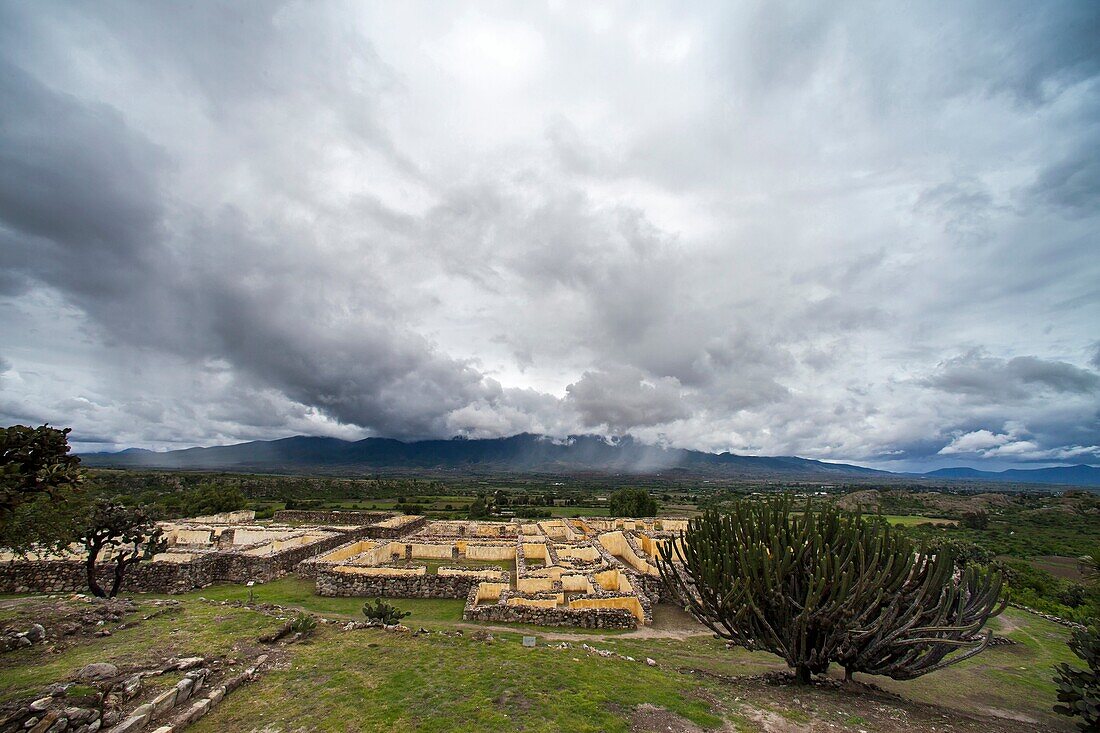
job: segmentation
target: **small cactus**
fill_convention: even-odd
[[[402,619],[412,614],[407,611],[402,611],[380,598],[375,599],[373,606],[369,601],[365,603],[362,610],[368,620],[377,622],[388,626],[397,624]]]

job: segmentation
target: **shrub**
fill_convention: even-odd
[[[317,621],[310,615],[304,612],[299,614],[290,622],[290,631],[298,634],[304,637],[311,635],[317,628]]]
[[[1000,576],[972,566],[955,579],[953,557],[948,553],[931,554],[914,548],[911,541],[884,521],[844,512],[830,505],[815,509],[809,502],[802,513],[792,513],[789,498],[760,502],[736,501],[725,516],[711,509],[691,522],[679,541],[663,544],[657,564],[666,587],[696,618],[718,635],[748,649],[763,649],[783,657],[801,683],[826,670],[834,661],[844,666],[848,677],[858,671],[908,680],[973,656],[985,648],[992,634],[978,635],[987,620],[1003,610]]]
[[[388,626],[396,624],[402,619],[412,614],[407,611],[402,611],[380,598],[375,599],[373,606],[369,601],[364,604],[362,611],[368,620],[377,622]]]
[[[1084,670],[1073,667],[1066,663],[1055,665],[1056,675],[1054,679],[1058,689],[1057,698],[1061,704],[1053,706],[1056,713],[1081,719],[1077,721],[1078,728],[1086,733],[1095,733],[1100,730],[1100,624],[1095,624],[1089,628],[1075,630],[1069,644],[1070,650],[1087,665]]]

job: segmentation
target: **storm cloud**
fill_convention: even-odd
[[[1100,10],[1095,3],[976,2],[957,6],[746,2],[608,6],[304,3],[156,5],[122,2],[75,5],[0,2],[0,420],[71,425],[80,447],[174,447],[306,434],[411,438],[596,432],[682,447],[845,460],[901,469],[968,463],[991,468],[1019,463],[1100,462],[1100,285],[1097,123],[1100,118]]]

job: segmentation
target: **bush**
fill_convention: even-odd
[[[304,613],[300,613],[290,622],[290,631],[299,634],[304,637],[311,635],[317,629],[317,621],[311,615]]]
[[[364,604],[362,611],[368,620],[383,624],[388,626],[399,623],[402,619],[412,614],[407,611],[402,611],[386,602],[382,598],[375,599],[373,606],[369,601]]]
[[[1100,730],[1100,625],[1095,624],[1089,628],[1075,630],[1069,645],[1074,654],[1085,662],[1086,669],[1082,670],[1063,663],[1055,666],[1056,674],[1054,680],[1058,689],[1057,698],[1061,704],[1054,706],[1055,712],[1068,716],[1080,718],[1077,722],[1079,729],[1087,733],[1095,733]]]

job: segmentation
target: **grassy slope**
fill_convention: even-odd
[[[408,625],[428,627],[432,635],[414,636],[367,630],[348,632],[324,624],[312,641],[288,647],[289,663],[269,672],[192,729],[196,732],[265,730],[280,731],[527,730],[628,731],[630,710],[641,702],[660,705],[705,727],[720,725],[720,715],[747,730],[757,729],[739,714],[744,703],[767,707],[785,719],[798,720],[807,704],[818,705],[812,716],[834,723],[839,730],[884,730],[863,720],[869,709],[853,709],[859,697],[845,693],[784,691],[774,687],[761,694],[741,685],[711,681],[681,672],[698,669],[723,675],[753,675],[782,666],[773,655],[725,649],[722,643],[704,635],[677,639],[582,635],[592,645],[636,658],[636,663],[586,654],[575,639],[570,650],[543,646],[551,635],[576,631],[539,629],[540,647],[530,650],[518,644],[521,630],[495,634],[495,643],[477,642],[461,619],[461,600],[400,600],[395,603],[413,612]],[[231,655],[235,645],[254,646],[256,637],[279,622],[246,609],[198,602],[198,596],[216,600],[245,600],[249,592],[241,586],[216,586],[182,596],[184,610],[179,615],[158,618],[105,638],[92,638],[57,655],[35,656],[39,651],[25,650],[0,657],[0,689],[3,699],[33,695],[46,684],[69,677],[87,662],[110,661],[126,666],[179,654]],[[1050,667],[1069,658],[1065,630],[1028,614],[1009,611],[1005,617],[1006,634],[1021,644],[991,649],[967,663],[909,682],[867,679],[908,698],[960,709],[1030,718],[1050,730],[1071,730],[1071,726],[1048,711],[1054,698]],[[309,609],[330,616],[359,617],[362,599],[317,597],[307,582],[289,578],[256,588],[256,600]],[[647,656],[658,660],[660,668],[650,668],[639,662]],[[465,626],[462,636],[435,633]]]

